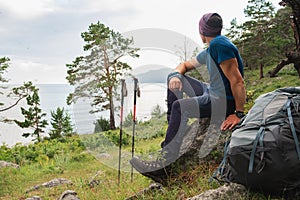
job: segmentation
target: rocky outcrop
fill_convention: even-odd
[[[176,178],[183,171],[191,167],[196,166],[204,162],[215,162],[215,164],[220,163],[223,157],[223,152],[225,143],[228,139],[231,133],[227,132],[221,132],[220,127],[220,123],[211,123],[210,119],[198,119],[189,126],[184,137],[180,150],[180,157],[173,163],[160,170],[155,171],[145,174],[144,175],[152,179],[157,182],[161,183],[160,190],[163,190],[162,186],[170,184],[169,180]],[[232,183],[226,184],[216,189],[210,190],[189,199],[190,200],[203,200],[226,199],[240,199],[244,196],[247,191],[243,185]],[[134,199],[140,195],[138,194],[144,194],[144,191],[154,191],[153,187],[149,186],[149,187],[141,191],[132,197],[127,199]],[[219,151],[219,156],[217,159],[216,156],[211,154],[212,151]]]
[[[16,164],[10,162],[2,161],[1,159],[0,164],[0,168],[6,167],[10,167],[18,169],[20,168],[20,166]]]
[[[68,190],[64,191],[58,200],[81,200],[77,197],[77,193],[75,191],[71,190]]]
[[[88,184],[92,189],[95,185],[99,185],[101,182],[100,178],[99,180],[98,177],[101,173],[102,175],[102,171],[97,171],[97,172],[91,179]]]
[[[247,196],[247,189],[242,185],[234,183],[229,183],[231,184],[226,184],[218,188],[209,190],[198,195],[187,199],[188,200],[214,200],[219,199],[217,200],[240,199],[244,199],[245,196]]]
[[[183,197],[182,198],[178,198],[176,199],[195,200],[224,200],[235,199],[233,200],[244,199],[248,194],[248,190],[242,185],[234,183],[227,183],[215,189],[208,190],[200,194],[193,197],[187,198],[187,199]],[[134,200],[141,199],[147,195],[156,193],[155,194],[159,193],[163,194],[165,191],[164,187],[161,184],[157,183],[152,183],[150,186],[140,191],[132,196],[127,198],[126,200]]]
[[[81,200],[77,197],[77,193],[75,191],[71,190],[68,190],[64,191],[60,197],[59,196],[58,200]],[[42,198],[38,196],[34,196],[32,197],[24,199],[26,200],[42,200]]]
[[[66,184],[71,184],[73,183],[69,180],[62,178],[55,178],[57,179],[53,179],[48,182],[46,182],[42,184],[34,186],[26,191],[26,193],[36,190],[37,190],[44,187],[49,188],[55,187],[59,185]]]
[[[220,123],[211,123],[210,119],[207,118],[203,119],[198,119],[191,124],[186,131],[183,138],[177,140],[182,141],[179,157],[173,162],[162,167],[149,171],[141,172],[142,174],[163,185],[169,185],[170,180],[174,179],[181,174],[181,172],[191,168],[198,165],[203,162],[211,162],[220,163],[222,159],[224,146],[228,134],[222,133],[220,129]],[[209,154],[213,151],[219,151],[219,158],[216,158],[216,154],[213,155]]]
[[[24,200],[42,200],[41,197],[37,196],[32,196],[34,197],[27,198]]]
[[[199,119],[192,123],[188,129],[186,133],[181,146],[180,151],[181,156],[179,158],[174,164],[179,163],[186,169],[187,165],[191,166],[196,165],[202,162],[206,162],[213,161],[218,163],[221,161],[222,157],[221,157],[216,160],[216,157],[209,154],[213,151],[223,152],[224,146],[228,136],[229,136],[228,132],[222,132],[220,129],[220,123],[215,123],[211,122],[209,118],[202,118],[204,119]]]

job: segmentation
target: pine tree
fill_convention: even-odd
[[[62,108],[58,107],[55,112],[53,111],[51,111],[51,122],[52,129],[51,129],[49,134],[51,139],[58,138],[62,138],[66,136],[67,137],[71,136],[74,132],[73,131],[73,127],[71,121],[70,115]]]
[[[42,135],[44,132],[45,128],[48,124],[47,120],[43,119],[46,115],[47,114],[43,113],[40,107],[40,99],[38,93],[38,88],[34,87],[35,88],[30,88],[34,91],[26,97],[27,105],[29,106],[27,110],[23,107],[21,107],[21,112],[25,119],[24,121],[14,120],[15,123],[20,127],[24,129],[25,128],[33,129],[32,132],[26,132],[21,135],[26,138],[30,136],[34,137],[34,140],[37,140],[39,143],[42,139]]]
[[[8,110],[12,108],[18,104],[21,100],[25,98],[33,91],[35,87],[31,84],[33,83],[29,81],[30,82],[25,82],[23,85],[18,87],[12,88],[11,92],[8,92],[7,98],[13,98],[17,99],[12,104],[8,105],[4,105],[4,103],[2,102],[0,102],[0,112],[3,112]],[[6,71],[9,67],[9,63],[10,59],[7,57],[1,57],[0,60],[0,84],[3,83],[8,83],[9,80],[4,77],[4,75]],[[5,92],[5,90],[8,90],[8,87],[1,85],[0,86],[0,95],[3,95]],[[4,122],[9,122],[12,120],[5,119]]]
[[[243,45],[248,47],[243,49],[242,56],[246,58],[247,64],[251,67],[258,68],[258,65],[262,69],[272,53],[272,49],[268,46],[272,38],[268,34],[269,30],[273,25],[269,22],[274,16],[274,6],[270,2],[263,0],[249,0],[247,6],[244,10],[245,16],[250,19],[244,23],[242,27],[243,31],[242,35]]]
[[[89,98],[93,101],[92,105],[94,109],[90,112],[99,112],[105,110],[110,110],[110,128],[115,130],[115,118],[114,110],[115,112],[114,99],[118,96],[116,93],[116,88],[119,84],[120,78],[132,68],[127,64],[119,60],[125,56],[138,57],[137,52],[138,49],[132,47],[133,43],[132,39],[125,38],[119,33],[112,30],[98,21],[96,24],[91,24],[88,31],[81,34],[81,35],[85,42],[84,49],[88,54],[85,56],[80,56],[75,59],[72,64],[67,64],[68,72],[67,80],[68,80],[70,84],[75,86],[75,91],[68,96],[67,103],[75,103],[80,98],[85,97]]]
[[[9,60],[9,58],[3,57],[1,58],[0,59],[0,83],[5,83],[9,81],[3,76],[9,66],[8,62]],[[1,85],[0,87],[1,91],[0,89],[0,95],[4,94],[3,93],[1,90],[6,88]],[[0,106],[2,106],[5,104],[1,102],[0,101]]]
[[[0,82],[1,82],[3,83],[8,81],[7,79],[3,77],[3,75],[6,71],[9,66],[8,61],[9,63],[10,59],[6,57],[1,57],[0,60]]]
[[[294,42],[294,49],[289,49],[289,51],[285,51],[286,53],[286,59],[282,60],[274,69],[269,72],[270,77],[276,77],[278,72],[285,66],[290,64],[294,64],[294,67],[298,74],[298,75],[300,79],[300,1],[298,0],[281,0],[280,5],[289,7],[291,11],[288,15],[290,19],[291,28],[293,32]]]

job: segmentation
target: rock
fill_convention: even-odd
[[[104,159],[102,158],[109,159],[113,157],[108,153],[99,153],[101,154],[97,154],[96,157],[99,159]]]
[[[91,179],[88,184],[91,188],[95,186],[95,185],[99,185],[101,182],[102,181],[96,178],[101,174],[102,174],[102,171],[97,171],[97,172]]]
[[[64,191],[58,200],[81,200],[77,197],[77,193],[75,191],[71,190],[68,190]]]
[[[228,183],[230,184],[226,184],[216,189],[212,189],[204,192],[198,195],[187,199],[188,200],[214,200],[218,199],[219,200],[238,199],[244,199],[245,196],[247,196],[247,189],[242,185],[234,183]]]
[[[49,188],[64,184],[72,184],[72,182],[66,179],[62,178],[55,178],[57,179],[53,179],[48,182],[46,182],[42,184],[34,186],[25,192],[27,193],[31,191],[37,190],[43,187],[45,187]]]
[[[12,167],[18,169],[20,168],[20,166],[16,164],[10,162],[2,161],[1,159],[0,164],[0,168],[5,167]]]
[[[220,124],[216,123],[211,123],[209,118],[203,118],[197,120],[193,123],[191,125],[187,131],[184,138],[181,146],[180,151],[181,156],[179,158],[175,163],[179,161],[181,165],[196,165],[204,161],[210,161],[215,159],[210,156],[211,150],[219,150],[223,152],[224,145],[226,140],[226,134],[223,134],[220,129]]]
[[[157,170],[143,173],[141,173],[145,176],[150,178],[156,182],[160,183],[163,185],[169,185],[169,181],[177,177],[183,171],[191,167],[196,166],[203,162],[214,162],[220,164],[222,157],[216,160],[215,156],[209,154],[213,150],[219,150],[223,157],[223,153],[224,145],[226,140],[227,134],[223,134],[220,129],[220,123],[211,123],[209,118],[204,118],[202,119],[198,119],[189,126],[182,140],[182,144],[180,148],[180,155],[178,159],[172,163],[161,168]]]
[[[158,191],[162,193],[164,192],[163,187],[161,184],[157,183],[153,183],[151,184],[150,185],[150,186],[140,191],[132,196],[128,198],[125,199],[127,200],[131,200],[140,199],[145,195],[150,193],[154,193]]]
[[[24,200],[43,200],[38,196],[32,196],[34,197],[27,198]]]
[[[182,144],[180,148],[180,155],[178,159],[173,163],[169,165],[162,169],[144,174],[142,174],[146,176],[159,183],[163,185],[169,185],[170,181],[168,180],[176,179],[181,172],[191,167],[196,166],[204,162],[214,162],[215,164],[219,164],[223,157],[224,145],[230,135],[230,132],[221,132],[220,127],[220,123],[211,123],[209,118],[205,118],[203,119],[198,119],[190,125],[185,134]],[[247,195],[247,189],[242,185],[234,183],[226,183],[226,184],[216,189],[209,190],[201,194],[188,199],[190,200],[194,200],[237,199],[241,199]],[[210,153],[215,150],[221,152],[220,157],[216,160],[215,156],[211,155]],[[139,193],[129,198],[130,199],[136,199],[140,192]]]

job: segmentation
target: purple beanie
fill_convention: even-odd
[[[216,15],[221,16],[216,13],[208,13],[203,15],[199,22],[199,33],[202,35],[209,37],[214,37],[221,34],[222,26],[220,27],[214,27],[210,25],[207,23],[211,16]]]

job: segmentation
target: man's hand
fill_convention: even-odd
[[[222,124],[221,126],[221,130],[224,131],[228,129],[230,130],[234,128],[240,121],[241,119],[236,116],[235,114],[232,114],[228,116]]]
[[[182,83],[180,79],[177,77],[172,77],[169,81],[169,89],[172,90],[177,90],[177,89],[181,91],[182,87]]]

